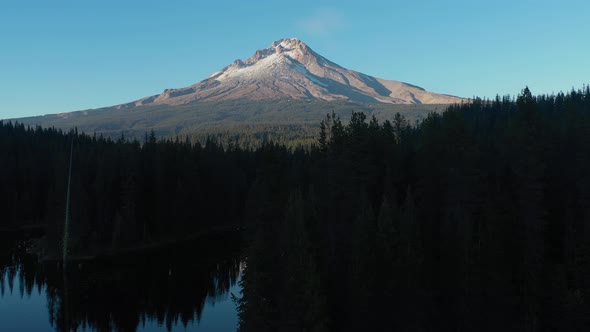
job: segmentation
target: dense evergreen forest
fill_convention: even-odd
[[[46,255],[58,255],[61,246],[70,148],[73,141],[71,254],[84,254],[179,238],[220,227],[245,227],[249,243],[242,295],[237,297],[241,331],[443,331],[590,331],[590,96],[590,87],[564,94],[533,96],[527,87],[516,98],[500,97],[452,106],[441,114],[433,113],[415,125],[400,115],[382,122],[355,111],[346,123],[332,113],[321,123],[316,145],[294,148],[269,142],[254,150],[233,143],[221,144],[209,139],[203,145],[180,140],[158,140],[152,132],[141,141],[116,140],[0,122],[0,227],[13,228],[41,222],[46,225]]]
[[[240,225],[249,189],[255,175],[255,156],[252,152],[230,147],[226,149],[210,140],[205,146],[177,140],[157,140],[153,132],[145,137],[143,144],[122,138],[117,141],[80,134],[75,131],[66,134],[54,129],[26,128],[22,125],[0,124],[0,207],[5,215],[0,221],[0,227],[10,228],[44,222],[47,232],[46,256],[60,257],[64,221],[70,152],[73,148],[72,166],[70,250],[72,255],[84,255],[172,239],[217,227]]]

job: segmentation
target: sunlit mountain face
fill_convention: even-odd
[[[238,99],[264,100],[269,99],[313,99],[330,101],[337,100],[360,102],[403,104],[449,104],[462,102],[463,98],[429,92],[419,87],[398,81],[377,78],[352,70],[344,68],[313,51],[308,45],[296,38],[285,38],[273,42],[269,47],[258,50],[247,60],[238,60],[211,75],[206,79],[188,87],[166,90],[160,94],[140,99],[119,107],[134,107],[153,104],[179,105],[199,101],[214,101]]]

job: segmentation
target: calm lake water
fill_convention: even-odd
[[[239,239],[213,238],[149,253],[105,258],[81,264],[70,264],[66,272],[56,263],[40,264],[34,256],[26,254],[23,241],[1,239],[0,252],[0,331],[6,332],[13,331],[235,331],[237,327],[237,309],[230,295],[241,296],[239,282],[243,265],[242,249]]]

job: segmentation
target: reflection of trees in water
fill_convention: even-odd
[[[13,255],[0,261],[0,278],[7,277],[11,290],[15,278],[19,278],[22,294],[30,294],[35,288],[39,290],[46,286],[50,324],[60,331],[74,330],[87,327],[101,331],[119,330],[124,331],[135,331],[139,325],[149,320],[154,320],[170,329],[180,322],[186,327],[191,322],[199,322],[206,302],[216,301],[227,294],[231,286],[235,285],[240,274],[240,246],[237,242],[224,240],[222,249],[212,241],[205,241],[196,246],[177,248],[154,254],[112,259],[103,259],[90,263],[69,265],[65,277],[60,266],[54,263],[42,266],[36,263],[36,258],[29,256]]]
[[[18,291],[21,297],[25,296],[30,296],[34,291],[41,292],[44,285],[44,279],[39,271],[36,267],[36,261],[35,257],[28,255],[24,255],[25,251],[24,242],[7,239],[0,239],[0,297],[15,291],[14,286],[14,282],[18,277],[19,287]]]

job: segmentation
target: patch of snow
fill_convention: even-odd
[[[297,64],[293,67],[295,67],[295,70],[304,75],[313,82],[321,86],[325,87],[329,86],[325,83],[320,81],[309,72],[304,66],[300,64]]]
[[[276,53],[273,53],[252,64],[243,67],[237,68],[233,68],[222,73],[216,80],[221,81],[226,79],[235,78],[252,79],[259,78],[267,76],[273,72],[276,67],[285,61],[285,58]]]
[[[257,51],[254,57],[247,60],[243,66],[229,66],[209,76],[208,77],[220,82],[228,80],[242,80],[246,81],[271,79],[272,80],[291,80],[296,79],[292,72],[293,70],[318,85],[324,87],[328,87],[328,85],[315,76],[302,64],[293,59],[298,59],[298,47],[299,39],[285,39],[274,42],[269,48]]]
[[[221,73],[223,71],[218,71],[216,72],[215,72],[208,77],[209,78],[213,77]]]
[[[292,51],[293,49],[293,44],[289,42],[284,41],[279,44],[279,45],[283,47],[284,49],[284,51]]]

